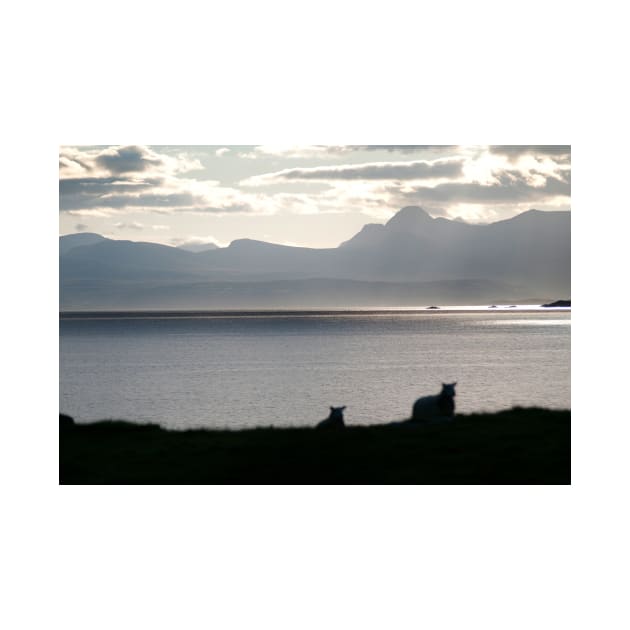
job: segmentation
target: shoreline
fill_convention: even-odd
[[[59,319],[77,319],[191,318],[204,318],[239,317],[243,318],[266,317],[309,317],[372,316],[411,315],[427,315],[457,313],[481,313],[485,312],[494,313],[571,313],[571,307],[546,307],[542,305],[504,305],[476,306],[472,305],[460,306],[453,306],[425,307],[401,307],[366,309],[359,308],[353,309],[319,309],[315,310],[303,309],[270,309],[180,310],[77,310],[59,311]]]

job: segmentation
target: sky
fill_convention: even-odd
[[[174,246],[197,243],[213,243],[226,247],[233,239],[248,238],[289,245],[312,247],[335,247],[350,238],[367,223],[384,223],[402,207],[418,204],[434,216],[475,223],[486,223],[506,219],[530,209],[570,211],[571,156],[569,145],[300,145],[200,146],[114,145],[110,146],[62,146],[59,151],[60,233],[95,232],[109,238],[153,242]]]

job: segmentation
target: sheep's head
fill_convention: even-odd
[[[338,421],[339,420],[343,421],[343,412],[347,406],[337,407],[330,406],[330,418]]]
[[[442,394],[448,396],[454,397],[456,395],[455,391],[455,387],[457,383],[458,382],[454,382],[450,384],[448,384],[442,383]]]

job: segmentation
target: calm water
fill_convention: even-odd
[[[565,311],[481,311],[475,312],[427,312],[297,314],[242,316],[121,317],[60,319],[60,411],[72,415],[80,422],[109,418],[158,423],[174,428],[313,424],[327,415],[328,406],[347,405],[346,420],[349,424],[373,423],[406,418],[417,396],[439,392],[441,382],[458,381],[456,405],[460,412],[496,410],[518,405],[570,408],[570,313]]]

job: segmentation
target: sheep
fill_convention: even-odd
[[[453,419],[455,411],[455,403],[454,399],[456,382],[449,384],[442,383],[442,389],[439,395],[426,396],[418,399],[413,405],[411,422],[431,422],[448,421]]]
[[[343,416],[343,410],[345,410],[346,406],[338,407],[334,407],[330,406],[330,413],[328,418],[320,422],[316,425],[316,429],[339,429],[345,427]]]

